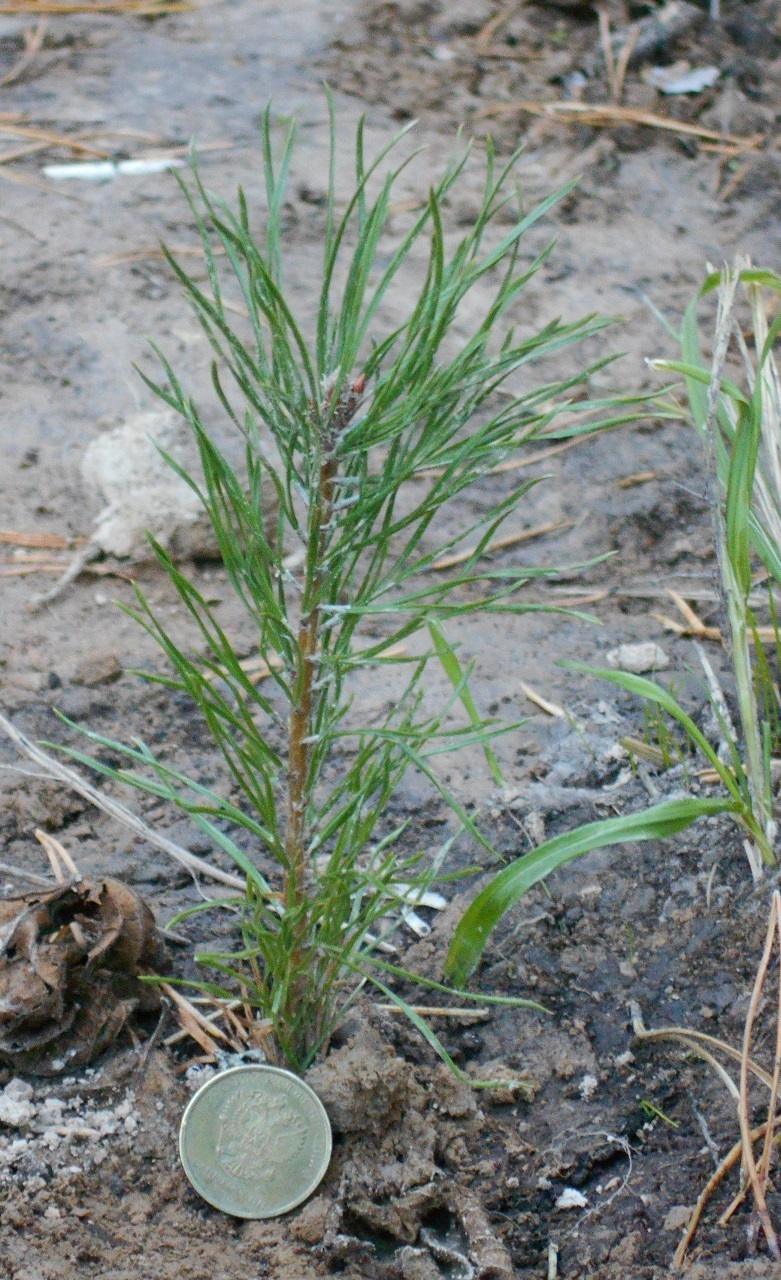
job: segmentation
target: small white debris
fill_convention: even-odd
[[[112,1152],[125,1153],[132,1149],[142,1124],[132,1090],[126,1089],[119,1095],[106,1097],[101,1108],[96,1108],[91,1099],[85,1099],[75,1088],[71,1093],[68,1086],[78,1086],[77,1078],[72,1076],[67,1080],[60,1080],[50,1095],[46,1084],[39,1084],[35,1090],[23,1080],[14,1079],[0,1094],[0,1110],[15,1121],[8,1130],[0,1121],[0,1204],[8,1185],[14,1185],[34,1194],[48,1184],[49,1176],[70,1180],[101,1165]],[[51,1173],[40,1183],[39,1170],[44,1164]],[[13,1131],[23,1126],[25,1137],[12,1137]]]
[[[4,1094],[0,1096],[0,1124],[13,1128],[19,1128],[29,1124],[36,1114],[36,1107],[28,1101],[15,1099]]]
[[[670,666],[670,660],[662,648],[654,642],[644,642],[636,644],[624,644],[606,653],[606,661],[610,667],[637,674],[653,671],[663,670]]]
[[[437,910],[444,910],[448,905],[448,900],[442,895],[435,891],[427,891],[421,892],[408,884],[399,882],[388,886],[398,898],[414,907],[422,906]]]
[[[65,1103],[61,1099],[54,1097],[50,1097],[43,1100],[40,1105],[40,1118],[45,1122],[58,1123],[65,1108]]]
[[[616,1067],[621,1068],[628,1066],[635,1061],[635,1057],[631,1050],[627,1050],[614,1058],[614,1063]]]
[[[598,1081],[596,1077],[591,1074],[586,1074],[580,1081],[578,1086],[580,1095],[583,1101],[588,1101],[593,1095],[598,1087]]]
[[[417,936],[422,938],[427,936],[431,933],[431,928],[426,921],[410,908],[404,908],[400,914],[401,921]]]
[[[457,57],[456,51],[446,45],[437,43],[431,50],[431,54],[434,59],[441,62],[451,61]]]
[[[8,1098],[12,1098],[19,1101],[30,1101],[33,1097],[33,1087],[26,1081],[19,1077],[15,1077],[10,1080],[3,1090],[3,1095]]]
[[[644,81],[666,94],[677,94],[698,93],[714,84],[720,75],[719,68],[712,66],[692,68],[687,60],[682,60],[667,66],[659,66],[648,68],[643,75]]]
[[[43,1215],[45,1219],[56,1220],[61,1218],[61,1211],[56,1205],[50,1205],[45,1210]]]
[[[585,1208],[588,1203],[587,1199],[581,1192],[574,1188],[566,1187],[557,1198],[555,1205],[556,1209],[564,1210]]]
[[[603,790],[607,792],[613,792],[618,790],[629,784],[634,778],[633,772],[630,768],[622,769],[613,783],[604,785]]]

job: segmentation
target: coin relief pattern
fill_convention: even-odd
[[[307,1137],[307,1129],[302,1119],[283,1098],[270,1098],[258,1089],[235,1102],[228,1097],[219,1114],[219,1135],[215,1153],[223,1167],[235,1177],[246,1179],[272,1180],[281,1164],[294,1160],[302,1153]]]
[[[289,1211],[313,1192],[327,1170],[331,1149],[330,1124],[321,1103],[310,1087],[293,1074],[278,1068],[254,1066],[231,1069],[213,1078],[197,1092],[185,1111],[180,1136],[180,1152],[185,1172],[197,1192],[216,1208],[240,1217],[271,1217]]]

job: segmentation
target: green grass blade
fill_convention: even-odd
[[[681,831],[698,818],[734,810],[735,802],[727,799],[703,798],[689,798],[664,802],[641,812],[591,823],[547,841],[531,852],[503,868],[481,891],[470,905],[458,925],[449,948],[445,965],[445,974],[458,984],[463,983],[475,967],[491,932],[503,915],[529,888],[572,859],[592,850],[620,843],[663,838]]]
[[[476,707],[467,683],[467,677],[460,665],[453,648],[446,639],[440,627],[434,621],[428,621],[428,629],[439,660],[446,674],[454,687],[474,729],[479,732],[484,728],[485,724]],[[486,743],[483,747],[484,754],[493,778],[499,786],[504,786],[504,781],[497,760],[490,746]]]

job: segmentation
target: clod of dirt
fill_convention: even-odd
[[[394,1056],[378,1034],[366,1027],[355,1041],[336,1051],[306,1074],[306,1080],[321,1098],[335,1132],[344,1134],[383,1133],[406,1106],[422,1100],[423,1092],[414,1080],[411,1067],[399,1057]]]
[[[58,782],[36,778],[34,782],[24,777],[9,787],[6,795],[0,803],[0,832],[3,838],[8,841],[31,834],[35,828],[42,827],[48,830],[58,830],[69,820],[82,813],[85,808],[85,801]]]
[[[76,683],[89,688],[96,687],[100,685],[112,683],[122,677],[122,667],[116,654],[110,650],[99,650],[88,654],[79,663],[74,673],[74,679]]]
[[[645,642],[637,644],[624,644],[606,653],[606,661],[610,667],[639,674],[650,671],[666,669],[670,664],[670,659],[661,647],[654,642]]]
[[[514,1273],[509,1255],[473,1191],[459,1180],[463,1164],[456,1147],[463,1146],[464,1168],[474,1164],[474,1154],[485,1140],[485,1118],[476,1105],[471,1088],[456,1080],[444,1067],[437,1068],[425,1085],[416,1079],[411,1066],[393,1053],[375,1028],[356,1014],[347,1044],[307,1073],[306,1079],[320,1095],[336,1131],[344,1136],[339,1148],[339,1194],[327,1213],[320,1252],[334,1261],[349,1246],[359,1246],[364,1233],[388,1235],[410,1248],[402,1252],[402,1275],[424,1280],[433,1273],[425,1250],[412,1248],[425,1240],[425,1224],[432,1214],[446,1214],[463,1238],[472,1272],[478,1280],[512,1280]]]
[[[149,907],[132,889],[115,879],[106,879],[93,885],[85,881],[62,885],[51,891],[33,893],[0,902],[0,1058],[18,1070],[50,1076],[88,1063],[113,1042],[133,1011],[151,1012],[160,1006],[156,989],[140,981],[140,974],[165,966],[166,952]]]
[[[100,436],[88,446],[81,464],[84,482],[107,504],[97,517],[92,541],[103,553],[121,558],[144,559],[150,555],[147,537],[150,533],[165,547],[175,541],[196,558],[215,558],[217,551],[213,536],[208,547],[205,542],[206,530],[201,503],[196,493],[174,470],[162,455],[161,450],[183,465],[185,461],[186,428],[172,411],[150,411],[136,414],[119,427]]]
[[[403,1280],[441,1280],[441,1271],[430,1255],[427,1250],[407,1246],[400,1251],[398,1258],[398,1263]]]

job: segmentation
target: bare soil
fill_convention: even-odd
[[[545,1277],[555,1244],[560,1277],[654,1280],[667,1273],[686,1211],[738,1134],[734,1108],[721,1081],[669,1042],[646,1047],[634,1041],[628,1002],[638,1002],[647,1026],[688,1025],[739,1044],[764,930],[768,889],[755,894],[735,829],[714,819],[673,840],[596,853],[571,864],[511,912],[486,951],[478,985],[540,1000],[548,1014],[505,1009],[468,1026],[436,1017],[432,1023],[459,1064],[475,1076],[524,1073],[533,1094],[474,1092],[454,1082],[413,1029],[366,1003],[310,1077],[329,1109],[336,1133],[334,1164],[313,1201],[277,1223],[240,1223],[211,1210],[191,1192],[176,1159],[180,1111],[203,1073],[189,1068],[193,1046],[144,1051],[155,1025],[142,1022],[86,1074],[33,1083],[32,1116],[15,1128],[0,1121],[0,1277],[16,1280],[68,1277],[304,1280],[336,1274],[386,1279]],[[199,140],[207,186],[229,197],[240,182],[257,208],[260,182],[257,118],[270,97],[280,118],[298,112],[302,139],[286,211],[293,295],[305,310],[317,264],[327,124],[320,79],[336,87],[346,155],[351,124],[365,108],[373,143],[401,120],[422,116],[415,138],[429,148],[408,170],[402,196],[414,203],[459,124],[480,138],[490,125],[502,155],[526,141],[516,168],[528,202],[580,173],[581,181],[528,240],[529,257],[555,233],[558,246],[522,299],[519,324],[599,310],[621,320],[584,354],[623,350],[626,358],[594,379],[594,388],[653,386],[644,359],[675,350],[647,301],[675,325],[706,267],[740,250],[778,270],[781,63],[776,5],[733,1],[626,74],[625,103],[722,133],[766,140],[710,152],[694,137],[630,125],[598,130],[485,107],[580,94],[585,102],[609,101],[594,10],[573,5],[518,7],[481,47],[474,44],[498,8],[487,0],[451,4],[233,3],[153,19],[94,15],[51,18],[42,50],[0,102],[38,128],[98,131],[121,156]],[[547,613],[460,624],[451,631],[475,666],[475,692],[486,711],[528,721],[497,745],[507,788],[497,793],[477,756],[449,765],[448,785],[476,810],[502,857],[517,856],[547,835],[701,785],[690,768],[628,770],[616,742],[648,728],[632,699],[554,664],[564,657],[596,662],[617,643],[654,638],[672,658],[671,677],[695,715],[704,716],[705,698],[691,641],[666,634],[654,613],[672,611],[664,589],[674,586],[711,621],[714,564],[697,442],[688,426],[648,420],[529,466],[529,477],[551,477],[531,490],[519,515],[529,528],[561,520],[561,529],[497,557],[497,563],[577,564],[614,554],[529,592],[543,605],[590,595],[597,624]],[[93,184],[46,177],[37,153],[0,166],[2,266],[0,527],[86,536],[101,504],[81,481],[80,460],[91,439],[155,404],[130,366],[155,370],[145,337],[155,337],[196,392],[209,386],[209,351],[155,245],[193,246],[193,222],[169,173]],[[219,768],[206,733],[188,702],[141,681],[129,668],[162,666],[147,637],[110,602],[132,599],[128,580],[85,575],[43,613],[26,608],[45,576],[3,574],[0,705],[29,736],[74,742],[53,711],[106,734],[143,737],[155,750],[212,780]],[[147,897],[161,923],[198,897],[189,875],[60,787],[3,769],[0,822],[4,864],[44,872],[35,826],[57,834],[86,874],[121,876]],[[779,1272],[763,1255],[748,1257],[746,1205],[722,1228],[716,1220],[739,1187],[734,1172],[708,1207],[690,1255],[692,1280],[764,1280]],[[413,774],[395,798],[388,824],[410,817],[410,846],[433,851],[448,832],[449,813]],[[699,95],[666,99],[642,80],[643,65],[683,58],[720,67],[718,83]],[[407,966],[438,976],[447,939],[471,891],[464,889],[421,942],[399,933]],[[218,563],[192,567],[239,649],[250,654],[253,640]],[[148,822],[219,865],[221,856],[163,806],[129,797]],[[171,589],[150,564],[129,568],[177,634],[188,635]],[[0,18],[0,76],[19,59],[28,17]],[[452,199],[447,232],[454,237],[475,213],[479,165]],[[229,926],[202,916],[186,930],[193,943],[229,939]],[[569,712],[551,719],[526,700],[522,680]],[[356,692],[367,715],[389,696],[368,679]],[[454,855],[461,864],[490,861],[462,840]],[[585,1205],[556,1207],[566,1187],[581,1192]],[[769,1007],[756,1053],[770,1054]],[[613,29],[636,16],[614,6]],[[3,570],[22,563],[6,545]],[[2,872],[6,895],[21,883]]]

